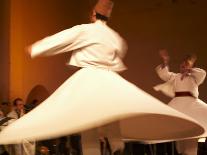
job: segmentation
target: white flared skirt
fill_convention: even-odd
[[[39,140],[52,138],[77,133],[109,124],[118,123],[122,139],[153,140],[173,140],[188,137],[203,135],[204,130],[197,121],[186,115],[171,108],[124,79],[118,74],[114,72],[102,69],[92,68],[85,68],[78,71],[67,80],[48,98],[33,110],[16,121],[4,129],[0,134],[0,144],[17,143],[21,142],[24,140]]]
[[[175,109],[193,118],[199,122],[204,128],[205,129],[205,133],[198,137],[207,137],[207,104],[201,100],[196,98],[190,97],[176,97],[170,101],[169,106],[170,106]]]

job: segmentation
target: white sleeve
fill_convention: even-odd
[[[39,41],[38,41],[32,45],[30,49],[31,55],[32,58],[41,55],[53,55],[69,51],[71,49],[65,48],[69,45],[76,41],[79,37],[80,36],[83,29],[84,28],[80,25],[76,26],[75,26],[69,29],[64,30],[51,36],[49,36]]]
[[[196,82],[199,86],[202,82],[203,83],[204,80],[206,76],[206,71],[202,69],[198,68],[193,68],[192,67],[191,74],[195,79]]]
[[[123,51],[119,52],[120,59],[121,57],[123,59],[125,56],[127,52],[128,48],[128,46],[125,40],[123,38],[121,42],[122,43],[121,50]]]
[[[161,65],[160,65],[155,68],[157,69],[155,69],[158,75],[163,81],[167,81],[173,79],[174,78],[176,74],[172,72],[170,72],[168,66],[161,67],[163,66]]]

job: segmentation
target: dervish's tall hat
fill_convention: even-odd
[[[111,16],[112,11],[114,3],[112,0],[98,0],[98,1],[95,6],[94,9],[96,12],[104,16],[109,17]]]

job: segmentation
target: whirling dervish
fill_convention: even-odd
[[[200,135],[205,131],[195,120],[188,116],[171,108],[152,96],[126,80],[119,75],[119,72],[126,70],[126,65],[122,62],[127,50],[127,44],[121,36],[107,25],[114,4],[112,0],[99,0],[92,11],[91,19],[91,23],[79,25],[75,26],[43,39],[35,43],[29,48],[29,52],[32,58],[40,56],[47,56],[59,54],[65,52],[73,52],[68,64],[76,67],[81,68],[65,81],[56,91],[37,107],[27,114],[6,128],[0,134],[0,144],[20,143],[24,140],[40,140],[78,133],[82,134],[83,155],[99,155],[98,139],[103,136],[108,138],[112,149],[112,153],[123,151],[123,139],[152,140],[172,140]],[[18,132],[24,130],[24,132]]]

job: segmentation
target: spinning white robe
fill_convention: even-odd
[[[193,118],[199,122],[204,128],[205,130],[204,134],[193,138],[203,137],[207,137],[207,104],[202,101],[198,98],[199,95],[198,86],[203,83],[204,80],[206,76],[206,72],[202,69],[198,68],[193,68],[189,74],[182,79],[182,75],[181,73],[177,73],[169,72],[169,70],[167,66],[163,68],[162,69],[161,65],[156,68],[156,70],[159,76],[162,80],[167,81],[166,83],[156,86],[155,85],[155,90],[160,91],[169,96],[174,98],[170,101],[168,105],[173,108]],[[196,155],[197,153],[197,139],[189,139],[191,140],[186,140],[178,142],[177,143],[177,149],[179,153],[183,153],[187,155]],[[194,97],[189,96],[185,96],[175,97],[175,92],[190,92],[193,96]]]
[[[156,70],[159,76],[162,80],[167,81],[166,83],[159,85],[155,86],[155,90],[160,91],[161,91],[165,94],[173,98],[169,103],[168,105],[179,111],[180,111],[192,117],[198,121],[205,129],[205,133],[198,137],[207,137],[207,104],[202,101],[202,100],[198,99],[199,94],[198,87],[201,83],[202,84],[206,76],[206,72],[202,69],[198,68],[193,68],[190,74],[187,76],[182,80],[181,78],[182,74],[178,73],[177,74],[169,71],[168,67],[163,68],[159,65],[156,69]],[[176,92],[190,92],[194,97],[187,96],[179,97],[174,97],[175,93]]]
[[[0,135],[0,143],[17,143],[25,139],[30,140],[38,140],[51,138],[81,132],[87,130],[109,125],[113,126],[113,123],[118,124],[114,129],[112,127],[110,132],[120,133],[119,138],[145,140],[171,140],[193,136],[198,136],[202,134],[204,130],[195,120],[171,108],[124,79],[116,72],[122,71],[126,69],[125,65],[123,64],[122,60],[126,52],[126,44],[120,36],[100,20],[94,23],[79,25],[46,38],[38,42],[31,46],[32,57],[40,55],[52,55],[64,52],[73,51],[69,64],[84,68],[75,73],[67,80],[48,98],[41,104],[33,110],[6,128]],[[23,130],[24,128],[24,132],[19,132]]]

